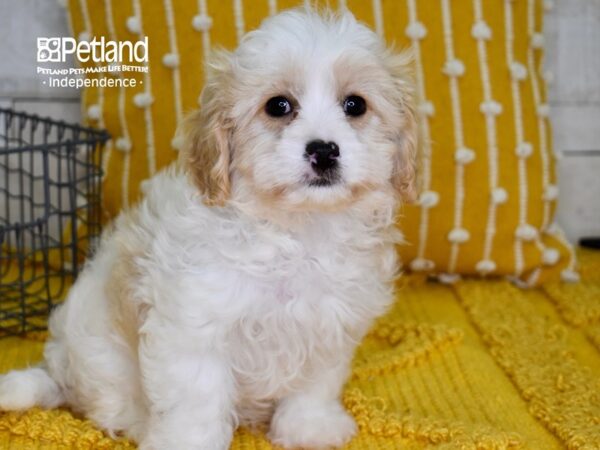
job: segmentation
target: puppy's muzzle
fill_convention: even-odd
[[[307,158],[316,174],[321,176],[329,172],[334,172],[338,165],[338,160],[340,153],[338,145],[334,142],[325,142],[321,140],[313,140],[306,145],[305,152],[305,157]]]

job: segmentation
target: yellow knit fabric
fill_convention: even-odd
[[[525,448],[534,450],[600,448],[600,348],[598,337],[600,321],[600,252],[580,252],[583,282],[577,285],[558,284],[531,290],[521,290],[504,281],[464,281],[452,287],[405,278],[398,286],[396,303],[390,312],[378,322],[358,349],[354,361],[352,374],[343,393],[343,403],[358,422],[360,433],[346,448],[350,450],[375,450],[436,448],[487,449]],[[22,413],[0,412],[0,449],[135,449],[134,443],[109,438],[90,423],[64,409],[48,411],[35,409]],[[25,339],[9,338],[0,340],[0,373],[37,362],[41,356],[44,334],[36,334]],[[264,436],[242,429],[236,433],[232,450],[259,450],[272,448]]]
[[[421,204],[405,207],[399,221],[410,245],[399,249],[408,269],[441,276],[443,281],[454,281],[458,274],[509,275],[533,285],[560,276],[573,279],[574,259],[568,245],[551,226],[554,216],[556,189],[544,83],[540,75],[543,43],[542,26],[542,0],[371,0],[310,1],[316,5],[346,6],[398,48],[411,48],[416,57],[415,75],[420,116],[421,166]],[[84,91],[84,113],[90,124],[108,129],[113,138],[106,148],[104,164],[107,174],[104,185],[105,210],[109,219],[140,196],[140,182],[176,158],[174,137],[178,117],[198,107],[197,100],[203,83],[202,66],[205,55],[213,45],[234,48],[243,33],[258,26],[263,18],[280,10],[304,3],[300,0],[69,0],[69,11],[75,37],[103,36],[111,40],[134,40],[149,37],[149,74],[136,74],[137,88],[92,88]]]

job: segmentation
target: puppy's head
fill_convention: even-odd
[[[201,99],[201,109],[186,120],[183,131],[187,142],[181,156],[184,166],[202,192],[206,203],[220,205],[230,199],[257,198],[278,208],[291,211],[334,210],[347,207],[371,191],[381,191],[410,201],[414,195],[415,124],[410,83],[408,77],[409,56],[390,52],[375,33],[355,20],[351,13],[320,15],[313,11],[291,10],[266,20],[259,29],[247,34],[236,51],[215,53],[207,66],[206,83]]]

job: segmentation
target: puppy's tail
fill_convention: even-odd
[[[39,366],[23,370],[14,370],[4,375],[0,376],[0,410],[24,410],[34,406],[38,406],[49,409],[57,407],[64,403],[65,399],[59,386],[50,376],[45,367]]]

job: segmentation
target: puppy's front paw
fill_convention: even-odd
[[[177,436],[166,434],[160,435],[152,431],[140,441],[139,448],[141,450],[226,450],[230,447],[231,437],[221,435],[207,431],[203,436],[195,430],[191,429]]]
[[[268,437],[274,443],[289,449],[295,449],[300,448],[304,449],[319,450],[339,447],[348,442],[356,433],[356,426],[354,421],[338,402],[332,402],[324,404],[308,403],[296,403],[282,404],[276,411],[272,419]]]
[[[151,420],[144,435],[139,444],[139,450],[228,450],[232,439],[232,426],[227,423],[216,422],[208,424],[202,424],[197,421],[190,420],[191,417],[168,415],[158,419]]]

